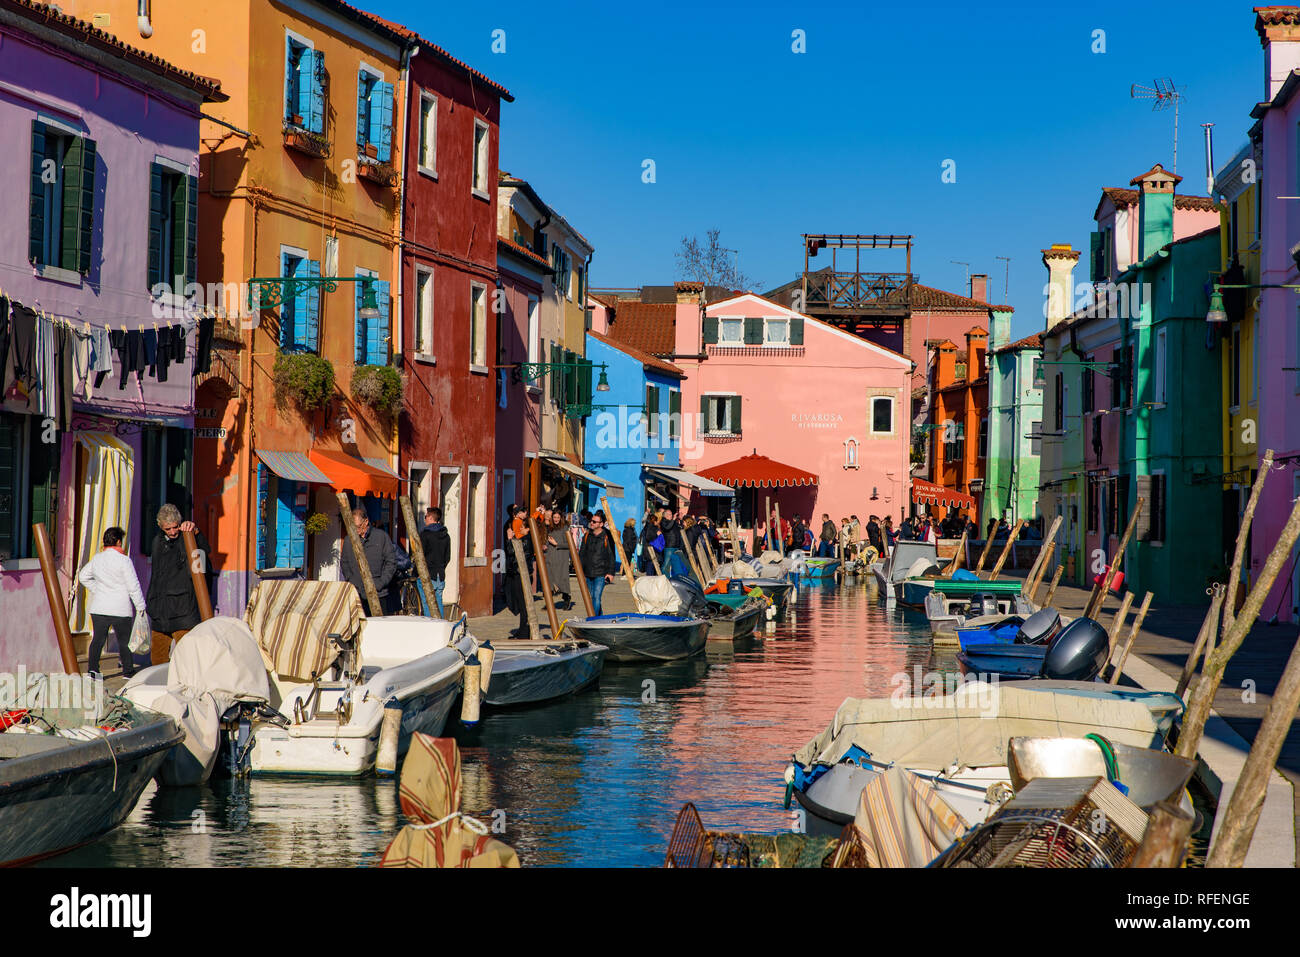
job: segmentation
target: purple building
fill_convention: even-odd
[[[68,596],[78,568],[98,549],[103,529],[115,524],[127,528],[129,550],[147,589],[148,555],[158,505],[171,501],[186,512],[190,503],[195,367],[200,328],[197,304],[185,288],[195,277],[200,107],[223,97],[216,83],[127,46],[87,23],[29,0],[0,0],[0,124],[10,147],[0,153],[0,221],[8,223],[0,239],[0,669],[60,670],[60,657],[33,543],[33,524],[45,524],[54,547],[63,595]],[[71,605],[73,631],[89,630],[80,588]]]

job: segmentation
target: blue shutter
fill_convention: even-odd
[[[302,342],[307,350],[319,352],[319,319],[321,296],[321,286],[315,285],[305,292],[303,297],[306,301],[304,314],[305,318]],[[313,278],[320,278],[320,263],[316,261],[305,261],[299,265],[300,274]]]
[[[297,318],[301,315],[299,297],[289,300],[284,300],[280,308],[280,345],[282,349],[293,349],[296,340],[295,329]],[[287,253],[282,253],[282,262],[280,272],[280,278],[289,278],[296,275],[296,269],[291,266],[291,256]]]
[[[301,49],[297,63],[296,78],[297,101],[294,105],[294,113],[302,117],[304,127],[311,129],[311,114],[315,51],[311,49]]]
[[[257,568],[271,567],[267,560],[266,550],[267,546],[266,537],[267,500],[268,496],[269,470],[259,462],[257,475],[258,491],[258,496],[256,540],[256,548]]]
[[[370,321],[371,336],[369,363],[377,365],[387,365],[389,352],[390,320],[390,289],[388,281],[380,281],[373,284],[376,292],[376,298],[379,316]]]
[[[275,512],[276,533],[275,546],[275,567],[286,568],[302,568],[305,557],[305,535],[306,489],[304,483],[280,478],[278,484]]]
[[[377,144],[378,159],[382,162],[390,162],[392,154],[392,142],[394,115],[394,86],[386,82],[379,82],[375,88],[375,95],[378,99],[377,105],[372,98],[372,125],[376,116],[378,116],[378,137],[372,140]]]
[[[360,314],[363,298],[365,284],[357,281],[354,285],[354,338],[355,342],[354,361],[356,365],[362,365],[366,363],[367,347],[367,322]]]
[[[363,148],[368,141],[371,111],[369,107],[369,88],[368,83],[369,75],[364,71],[359,71],[357,79],[358,96],[357,111],[357,132],[356,136],[358,148]]]
[[[284,89],[284,104],[285,120],[290,119],[297,113],[295,91],[295,73],[293,60],[294,44],[292,39],[286,36],[285,82]]]
[[[313,51],[311,68],[307,75],[308,84],[310,92],[310,105],[309,128],[312,132],[325,133],[324,113],[325,109],[325,72],[323,51]]]

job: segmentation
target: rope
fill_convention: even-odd
[[[489,834],[489,826],[477,819],[459,811],[455,811],[437,821],[428,824],[408,825],[414,829],[425,830],[436,828],[454,820],[459,817],[467,829],[481,836]]]

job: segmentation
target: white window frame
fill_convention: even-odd
[[[872,395],[870,406],[870,416],[868,424],[871,435],[886,436],[896,435],[897,429],[897,421],[895,397],[886,395]],[[883,400],[889,402],[890,412],[890,429],[886,431],[878,431],[875,426],[875,412],[876,402]]]
[[[744,346],[744,316],[728,316],[718,316],[718,339],[717,344],[720,346]],[[738,336],[734,339],[724,339],[723,334],[724,322],[734,322],[738,323]]]
[[[1165,406],[1167,399],[1168,361],[1168,337],[1166,329],[1161,328],[1156,331],[1153,379],[1153,399],[1154,407],[1160,408]]]
[[[436,364],[436,354],[433,349],[435,289],[434,268],[418,265],[415,270],[414,301],[415,310],[414,321],[414,345],[418,345],[413,357],[416,361]],[[421,291],[420,278],[428,276],[427,286]]]
[[[706,410],[704,421],[700,422],[702,434],[710,436],[731,436],[741,434],[734,431],[734,427],[728,422],[728,428],[710,429],[709,424],[709,415]],[[712,400],[737,398],[741,395],[736,392],[706,392],[701,394],[703,399]],[[723,408],[730,408],[724,405]]]
[[[541,363],[542,349],[540,327],[540,298],[529,293],[527,300],[527,362],[532,363]],[[541,387],[540,382],[529,382],[528,387],[531,391],[541,393]]]
[[[415,494],[412,504],[417,522],[422,522],[424,517],[424,509],[431,505],[433,466],[430,461],[411,461],[408,465],[408,477],[410,488]],[[417,481],[416,476],[417,472],[422,472],[423,478]]]
[[[764,316],[763,321],[763,347],[788,348],[790,344],[790,317]],[[768,332],[774,324],[783,324],[785,329],[785,341],[773,341]]]
[[[465,567],[486,566],[487,560],[489,527],[488,516],[488,494],[490,489],[489,474],[491,470],[484,466],[467,466],[467,480],[464,498],[465,506],[465,556],[463,562]],[[475,488],[482,488],[481,514],[476,514]],[[473,554],[476,547],[483,554]],[[475,475],[480,479],[476,484]]]
[[[488,191],[490,180],[489,162],[490,158],[490,142],[491,128],[489,124],[475,116],[474,125],[474,139],[471,144],[472,150],[471,179],[471,191],[474,196],[486,200],[490,199]],[[477,134],[479,129],[483,130],[484,134],[481,146],[477,141]],[[480,186],[476,172],[482,172],[482,185]],[[480,148],[482,153],[480,157]]]
[[[417,167],[419,172],[433,179],[437,180],[437,118],[438,98],[435,94],[421,90],[419,121],[424,121],[426,104],[431,104],[427,115],[428,121],[424,136],[419,143],[419,152],[417,158]],[[425,164],[426,151],[432,162]]]
[[[353,102],[359,101],[362,90],[361,83],[361,74],[364,73],[375,79],[380,84],[386,82],[383,72],[361,60],[356,76],[357,85]],[[367,124],[366,135],[366,144],[372,145],[369,136],[369,124]],[[357,147],[363,151],[365,147]],[[370,108],[374,108],[373,102]],[[371,98],[367,97],[368,103]]]
[[[470,312],[470,348],[469,367],[471,372],[486,375],[489,371],[486,364],[487,358],[487,285],[471,281]],[[475,305],[475,290],[481,292],[481,318],[478,314],[478,309]],[[481,363],[474,360],[480,357],[477,353],[480,336],[482,341]],[[477,324],[477,336],[475,330]]]

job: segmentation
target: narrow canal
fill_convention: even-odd
[[[791,813],[782,809],[784,767],[792,751],[821,730],[845,696],[889,695],[895,674],[921,669],[956,670],[955,659],[934,656],[923,613],[883,607],[861,583],[802,591],[792,620],[777,623],[758,640],[723,644],[692,660],[649,667],[608,665],[598,688],[544,708],[488,713],[478,730],[466,731],[453,716],[448,728],[462,749],[464,789],[462,811],[505,826],[504,840],[516,848],[524,866],[652,866],[661,864],[675,815],[684,802],[693,801],[708,828],[774,832],[791,827]],[[222,780],[206,788],[157,790],[152,784],[124,825],[97,843],[48,862],[45,866],[362,866],[374,863],[402,823],[394,784],[372,778],[350,783],[297,779]]]

